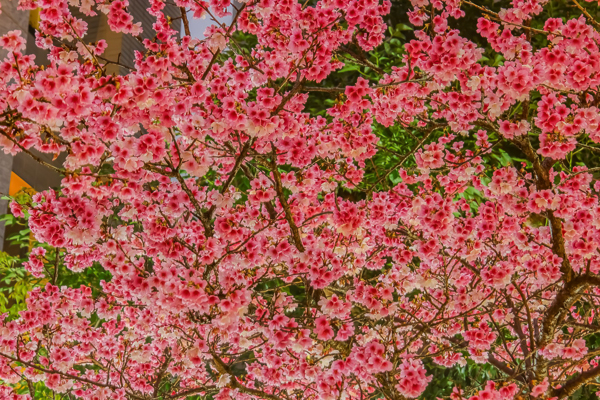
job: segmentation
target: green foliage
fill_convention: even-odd
[[[6,214],[0,217],[0,221],[4,222],[7,232],[16,231],[7,237],[5,244],[11,254],[5,251],[0,252],[0,314],[8,313],[10,319],[17,318],[19,311],[26,309],[26,301],[28,294],[33,288],[43,286],[49,282],[59,286],[78,287],[82,285],[91,287],[93,295],[98,295],[101,291],[100,281],[109,281],[112,275],[97,263],[81,272],[74,272],[66,268],[62,261],[65,255],[64,250],[55,248],[44,243],[37,242],[28,227],[28,215],[25,211],[25,218],[17,218],[11,214]],[[44,258],[45,278],[36,278],[30,274],[22,264],[28,260],[28,253],[35,247],[42,247],[47,251]],[[24,189],[8,199],[18,203],[25,207],[31,203],[31,197],[34,192],[30,189]]]
[[[434,377],[421,397],[424,399],[433,399],[439,397],[446,397],[450,395],[454,387],[457,387],[464,391],[465,398],[475,395],[477,391],[483,388],[488,381],[493,381],[498,380],[499,374],[495,368],[487,364],[477,364],[469,359],[465,366],[456,366],[452,368],[448,368],[435,364],[429,360],[425,364],[428,373]]]
[[[35,287],[43,284],[45,280],[34,278],[26,272],[22,265],[22,261],[19,257],[11,256],[4,252],[0,252],[0,313],[8,313],[11,318],[17,317],[18,312],[25,309],[25,302],[29,291]]]
[[[27,272],[23,266],[23,262],[27,261],[27,253],[33,248],[33,244],[31,232],[27,225],[26,220],[17,218],[10,214],[7,214],[0,217],[8,231],[11,227],[15,227],[17,231],[7,237],[6,243],[13,248],[16,248],[19,253],[16,255],[11,255],[4,251],[0,252],[0,313],[8,313],[10,318],[16,318],[19,311],[26,309],[26,300],[29,292],[35,287],[45,284],[46,280],[33,277]],[[11,199],[21,204],[25,204],[30,200],[32,192],[26,189],[19,192]],[[20,254],[26,254],[22,257]]]

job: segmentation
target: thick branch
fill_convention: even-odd
[[[538,344],[538,348],[542,348],[550,342],[554,336],[554,333],[560,320],[562,320],[573,304],[579,297],[586,287],[591,286],[600,286],[600,278],[588,275],[581,275],[566,283],[564,287],[559,291],[550,307],[547,310],[542,323],[541,336]]]
[[[293,240],[296,247],[301,253],[305,251],[300,235],[300,231],[295,222],[289,205],[283,191],[283,187],[281,179],[281,175],[278,169],[276,159],[275,150],[274,153],[272,165],[272,169],[274,181],[274,187],[283,209],[284,209],[285,217],[289,225]]]
[[[550,397],[556,397],[559,399],[561,399],[569,397],[582,386],[600,376],[600,365],[587,371],[583,372],[578,376],[569,380],[559,389],[552,389]]]
[[[578,299],[584,290],[589,286],[600,286],[600,278],[588,275],[583,275],[577,277],[566,283],[564,287],[559,291],[551,305],[546,312],[543,320],[540,338],[537,344],[537,348],[542,349],[551,342],[560,323],[565,317],[571,307]],[[546,378],[548,371],[548,361],[539,355],[536,366],[536,374],[538,379]]]
[[[180,7],[181,14],[182,20],[184,27],[184,29],[186,36],[191,36],[190,28],[189,27],[189,23],[185,7]]]
[[[514,143],[522,150],[526,157],[533,165],[536,176],[536,185],[538,190],[547,190],[552,189],[553,185],[550,179],[549,171],[555,161],[551,159],[547,159],[541,162],[531,144],[528,137],[522,137],[514,139]],[[547,210],[547,215],[550,223],[552,236],[552,249],[555,254],[562,258],[561,272],[563,273],[563,279],[568,283],[573,277],[573,272],[565,248],[564,238],[562,230],[562,223],[559,218],[555,216],[551,210]]]

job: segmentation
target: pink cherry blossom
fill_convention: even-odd
[[[4,35],[0,37],[0,47],[11,52],[16,52],[24,49],[26,44],[26,40],[21,35],[21,31],[17,30],[13,30]]]
[[[521,396],[565,399],[600,376],[598,352],[592,337],[597,327],[600,290],[600,188],[595,161],[600,130],[597,93],[600,87],[600,34],[585,12],[549,18],[547,0],[520,0],[487,6],[454,0],[411,0],[407,17],[418,28],[409,33],[393,63],[374,56],[387,51],[391,2],[375,0],[246,0],[174,1],[191,18],[215,18],[202,40],[177,34],[161,0],[148,2],[148,19],[134,19],[130,1],[20,0],[21,9],[41,9],[35,44],[49,53],[44,68],[23,51],[25,42],[15,30],[0,38],[0,46],[12,53],[0,62],[0,147],[8,154],[36,159],[65,155],[51,167],[63,175],[61,186],[10,202],[11,213],[31,229],[34,245],[22,267],[36,283],[18,312],[0,316],[0,398],[27,400],[29,384],[65,397],[102,399],[211,397],[217,399],[360,399],[428,396],[439,368],[486,367],[497,379],[467,389],[454,382],[442,394],[454,400],[513,400]],[[109,29],[140,44],[134,56],[113,61],[107,41],[85,42],[89,27],[80,14],[105,17]],[[476,21],[477,39],[466,38],[464,21]],[[106,69],[117,61],[127,73],[111,76]],[[85,275],[97,279],[81,286]]]

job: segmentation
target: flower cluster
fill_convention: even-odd
[[[452,0],[411,0],[410,22],[423,28],[407,39],[397,65],[381,70],[368,57],[385,39],[389,0],[245,0],[235,4],[231,26],[216,23],[205,31],[206,40],[178,36],[163,13],[164,0],[150,0],[148,12],[155,22],[151,28],[135,21],[128,11],[129,1],[20,0],[22,9],[41,8],[37,45],[48,50],[48,65],[42,68],[24,50],[24,40],[15,30],[0,37],[0,46],[10,54],[0,62],[0,147],[9,154],[64,154],[62,187],[35,194],[28,204],[11,203],[12,214],[27,221],[37,241],[56,248],[53,256],[41,247],[33,248],[24,267],[33,277],[50,278],[28,295],[27,306],[16,318],[0,315],[0,398],[27,400],[24,388],[37,387],[77,399],[182,398],[198,395],[221,399],[360,399],[428,396],[436,368],[486,363],[510,383],[489,382],[467,393],[457,384],[447,394],[452,400],[514,399],[523,394],[562,400],[600,375],[598,352],[591,335],[597,328],[600,290],[600,206],[593,157],[599,142],[600,35],[586,17],[540,20],[546,0],[520,0],[477,19],[477,32],[501,62],[490,62],[487,51],[452,27],[475,3]],[[157,33],[128,64],[130,73],[120,76],[106,74],[105,42],[85,43],[88,26],[73,10],[89,15],[103,13],[112,31],[137,36],[144,28]],[[176,5],[195,17],[223,18],[232,2],[175,0]],[[71,273],[102,270],[98,285],[72,287],[61,284],[61,270]],[[314,93],[332,97],[329,108],[310,113]],[[370,70],[348,84],[343,65]],[[344,87],[329,87],[330,79]]]

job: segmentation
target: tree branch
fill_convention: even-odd
[[[283,209],[284,209],[285,217],[289,225],[293,240],[296,247],[301,253],[305,251],[300,235],[300,231],[295,222],[289,205],[283,191],[283,187],[281,179],[281,175],[278,169],[276,158],[276,151],[273,146],[273,159],[271,165],[271,169],[273,174],[274,182],[274,187]]]
[[[553,338],[561,320],[563,320],[571,307],[577,300],[585,289],[590,285],[600,287],[600,277],[585,275],[581,275],[566,283],[564,287],[559,291],[551,305],[547,310],[543,319],[540,338],[536,347],[542,349],[551,342]],[[548,370],[548,362],[541,355],[537,357],[536,372],[537,378],[541,378],[547,376]]]
[[[575,5],[585,16],[597,29],[600,28],[600,23],[594,19],[584,7],[579,4],[576,0],[572,0]]]
[[[559,389],[552,389],[549,398],[557,397],[559,400],[565,398],[569,397],[583,385],[600,376],[600,365],[587,371],[583,372],[577,377],[569,380]]]
[[[189,23],[185,7],[180,7],[181,15],[184,27],[184,29],[186,36],[191,36],[190,28],[189,27]]]
[[[552,189],[553,185],[550,179],[549,171],[556,160],[548,159],[541,162],[534,150],[528,137],[524,137],[516,137],[513,141],[521,150],[532,164],[536,175],[536,185],[538,190],[548,190]],[[563,274],[563,279],[568,283],[573,277],[573,272],[565,248],[564,238],[562,230],[562,222],[554,214],[550,209],[547,213],[551,228],[552,240],[552,249],[555,254],[562,258],[561,271]]]
[[[222,50],[218,49],[213,55],[213,56],[201,78],[201,80],[205,80],[208,75],[209,74],[212,67],[216,61]],[[230,35],[232,30],[236,23],[238,18],[246,6],[245,2],[240,8],[233,19],[225,35],[226,37]]]
[[[211,352],[213,359],[214,364],[218,372],[223,375],[226,374],[231,376],[230,382],[230,386],[235,389],[237,389],[244,393],[259,397],[260,398],[272,400],[283,400],[281,397],[258,390],[246,387],[238,382],[235,377],[231,373],[227,365],[213,352]]]

